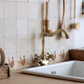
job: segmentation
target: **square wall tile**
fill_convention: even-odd
[[[3,2],[3,0],[0,0],[0,2]]]
[[[59,19],[57,18],[50,18],[49,21],[50,19],[49,24],[49,29],[51,29],[54,33],[59,27]]]
[[[5,42],[5,51],[7,54],[12,53],[16,53],[16,37],[6,37],[4,38]]]
[[[45,49],[48,49],[50,45],[49,44],[49,37],[45,37]]]
[[[28,0],[28,2],[38,2],[38,0]]]
[[[6,54],[6,58],[5,63],[8,63],[10,67],[10,70],[16,70],[16,54],[14,53],[10,54]]]
[[[28,58],[27,52],[23,52],[21,53],[17,53],[16,62],[17,66],[16,64],[16,69],[26,68],[28,63],[28,59],[27,56]]]
[[[11,2],[18,1],[16,0],[4,0],[5,2],[9,2],[7,1]]]
[[[15,2],[4,2],[5,7],[3,8],[5,8],[5,12],[3,13],[5,13],[5,17],[3,18],[7,19],[11,18],[15,18],[15,4],[16,6]]]
[[[0,37],[0,48],[4,49],[2,48],[4,48],[3,43],[4,45],[3,40],[3,39],[4,38]]]
[[[69,5],[72,0],[66,0],[66,3],[69,3]]]
[[[38,34],[38,43],[39,49],[42,49],[42,34]]]
[[[58,62],[63,61],[64,61],[64,60],[66,56],[66,47],[58,47],[58,57],[57,58]]]
[[[3,37],[3,27],[4,23],[3,25],[3,20],[0,19],[0,37]]]
[[[16,0],[18,1],[27,2],[27,0]]]
[[[26,36],[27,34],[27,19],[17,19],[17,36]]]
[[[17,18],[27,18],[27,3],[26,3],[22,2],[24,3],[20,2],[17,2]]]
[[[72,4],[68,3],[66,5],[66,17],[69,18],[71,17],[71,5]]]
[[[58,3],[50,3],[49,12],[49,17],[54,18],[58,17]]]
[[[4,20],[4,36],[16,36],[16,20],[14,19],[6,19],[8,20]]]
[[[38,18],[38,3],[28,3],[28,18]]]
[[[58,48],[59,47],[62,47],[67,46],[67,40],[62,38],[61,34],[60,37],[58,35],[59,38],[56,39],[57,43]]]
[[[39,19],[38,22],[38,33],[41,34],[42,34],[42,29],[44,25],[42,24],[45,22],[41,19]]]
[[[3,19],[3,2],[0,2],[0,19]]]
[[[38,5],[38,17],[44,19],[46,15],[46,3],[40,3]],[[45,4],[45,8],[44,9],[44,4]]]
[[[43,1],[43,3],[49,0],[38,0],[39,3],[42,3]]]
[[[28,19],[28,25],[27,23],[28,27],[27,30],[27,34],[32,34],[30,35],[34,34],[38,34],[39,30],[38,27],[38,19]]]
[[[56,48],[57,47],[57,43],[56,36],[52,37],[50,37],[49,40],[49,48]]]
[[[50,0],[50,2],[57,2],[57,3],[61,0]]]
[[[28,35],[28,51],[34,51],[39,50],[38,47],[39,49],[38,44],[38,35]]]
[[[35,59],[35,54],[39,55],[38,54],[38,51],[31,51],[29,52],[28,53],[28,67],[34,66],[38,65],[37,61]]]
[[[18,36],[17,39],[17,52],[27,52],[27,36]]]
[[[57,61],[56,62],[57,54],[57,48],[53,48],[49,49],[49,54],[55,55],[54,56],[54,58],[53,56],[54,60],[52,60],[51,59],[50,64],[52,63],[56,63]]]

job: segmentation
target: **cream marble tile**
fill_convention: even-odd
[[[3,2],[0,2],[0,19],[3,19]]]
[[[38,34],[38,43],[39,49],[42,49],[42,34]]]
[[[50,49],[49,50],[49,54],[53,54],[54,56],[55,61],[56,61],[57,53],[57,48],[52,48]]]
[[[38,34],[39,31],[38,26],[38,21],[40,20],[36,19],[28,19],[28,25],[27,34]]]
[[[15,53],[16,51],[16,37],[6,37],[4,38],[5,42],[5,51],[7,54],[11,53]]]
[[[58,18],[50,18],[49,21],[50,19],[49,24],[49,30],[50,28],[53,32],[56,31],[59,27],[59,22]]]
[[[73,46],[74,44],[74,33],[75,33],[71,27],[71,26],[74,22],[74,20],[68,19],[66,19],[67,24],[66,24],[68,35],[69,33],[69,39],[67,39],[67,47],[68,45]]]
[[[27,19],[17,19],[17,36],[27,36]]]
[[[57,58],[58,62],[63,61],[65,59],[66,55],[66,47],[58,47],[58,57]]]
[[[49,13],[49,17],[55,18],[58,17],[58,3],[50,3]]]
[[[17,53],[16,62],[16,69],[26,68],[28,63],[28,56],[27,52],[20,52],[22,53]]]
[[[28,3],[28,18],[38,18],[38,3]]]
[[[3,25],[3,20],[0,19],[0,37],[3,37],[3,27],[4,23]]]
[[[24,3],[20,2],[17,2],[17,18],[27,18],[27,3],[26,3],[22,2]]]
[[[40,0],[28,0],[28,2],[38,2]]]
[[[4,36],[16,36],[16,20],[14,19],[6,19],[8,20],[4,20]]]
[[[39,50],[38,43],[38,35],[28,35],[28,51],[34,51]]]
[[[57,46],[60,47],[67,46],[67,40],[62,38],[61,34],[59,37],[58,35],[56,42],[57,40]]]
[[[27,0],[26,0],[18,0],[16,1],[27,2]]]
[[[70,4],[72,0],[65,0],[67,1],[65,2]]]
[[[18,0],[3,0],[6,2],[13,2]]]
[[[18,54],[20,52],[27,52],[28,51],[27,48],[27,36],[18,36],[17,39],[17,50]]]
[[[68,3],[66,5],[66,17],[69,18],[71,17],[71,5],[72,4]]]
[[[50,2],[59,2],[59,0],[50,0]]]
[[[39,19],[44,19],[46,16],[46,3],[45,2],[43,3],[38,3],[38,15]],[[45,10],[44,7],[44,3],[45,5]]]
[[[38,0],[39,3],[42,3],[43,1],[43,3],[49,0]]]
[[[0,0],[0,2],[3,2],[3,0]]]
[[[49,42],[50,44],[49,40],[50,42],[49,37],[45,37],[45,49],[51,48],[50,47]]]
[[[4,46],[3,39],[4,38],[0,37],[0,48],[2,48],[3,50]]]
[[[5,12],[5,17],[3,18],[7,19],[11,18],[15,18],[15,4],[16,6],[15,2],[4,2],[5,7],[4,5],[5,10],[4,14]]]
[[[56,36],[52,36],[54,37],[49,37],[49,48],[56,48],[57,47],[57,43]]]
[[[38,22],[38,33],[41,34],[42,33],[42,29],[44,24],[42,23],[44,23],[42,19],[39,19]]]
[[[6,59],[5,63],[8,63],[10,67],[10,70],[16,70],[16,54],[14,53],[10,54],[6,54]]]
[[[34,66],[38,65],[37,61],[35,59],[35,54],[39,55],[38,54],[38,51],[31,51],[29,52],[28,53],[28,67]]]

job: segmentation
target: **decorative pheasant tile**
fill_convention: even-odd
[[[37,54],[38,56],[38,51],[30,51],[28,54],[28,67],[39,65],[38,64],[36,61],[35,55]]]
[[[58,50],[58,59],[59,63],[60,61],[64,61],[64,59],[66,56],[66,47],[59,47]]]
[[[10,68],[10,70],[15,70],[16,68],[16,54],[15,53],[13,54],[6,54],[6,58],[5,63],[9,64]]]
[[[54,56],[54,60],[50,60],[52,61],[49,63],[53,63],[56,62],[57,52],[57,48],[51,48],[53,49],[49,49],[49,54],[55,55]]]
[[[28,61],[27,58],[27,52],[22,52],[24,53],[17,53],[17,58],[16,56],[17,60],[16,59],[17,66],[16,64],[17,69],[24,68],[28,67],[27,66]]]

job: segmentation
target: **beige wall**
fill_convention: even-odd
[[[42,31],[41,32],[43,19],[43,12],[42,5],[44,1],[45,0],[0,0],[0,47],[4,50],[6,57],[6,63],[10,63],[11,64],[12,67],[11,70],[15,70],[16,69],[28,67],[36,65],[36,62],[32,61],[33,58],[34,60],[34,54],[36,54],[40,55],[41,53],[42,47],[41,43],[42,39],[41,35]],[[74,44],[74,31],[70,28],[70,24],[72,24],[73,20],[73,0],[66,0],[66,15],[65,19],[66,25],[66,29],[69,34],[70,38],[69,40],[63,39],[60,34],[59,34],[55,36],[50,38],[46,37],[45,40],[46,38],[45,48],[45,52],[49,52],[54,54],[54,51],[56,51],[56,58],[54,62],[60,62],[58,61],[68,60],[68,56],[67,52],[69,48],[70,49],[73,48]],[[58,29],[60,29],[61,23],[62,22],[63,2],[62,0],[51,0],[50,5],[50,14],[49,18],[50,22],[50,30],[51,28],[54,32],[55,31]],[[25,56],[25,60],[26,60],[24,65],[23,65],[20,63],[19,62],[24,59],[23,58],[24,54]],[[63,55],[63,49],[65,54],[64,57],[65,58],[61,58],[59,55],[62,53]],[[14,62],[14,66],[12,66],[12,62],[13,64],[12,58],[13,56]]]

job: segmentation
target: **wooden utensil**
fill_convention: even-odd
[[[62,24],[61,29],[66,29],[65,26],[65,0],[63,0],[63,13]],[[61,33],[63,38],[65,39],[65,34],[63,32]]]
[[[53,31],[49,29],[49,4],[50,0],[48,0],[46,3],[46,17],[45,21],[46,31],[48,33],[53,33]]]
[[[77,23],[73,23],[72,25],[72,29],[76,29],[78,31],[80,27],[80,23],[79,22]],[[76,17],[76,0],[74,0],[74,21]]]
[[[1,63],[0,66],[3,66],[5,62],[5,56],[4,51],[0,48],[1,59]]]

